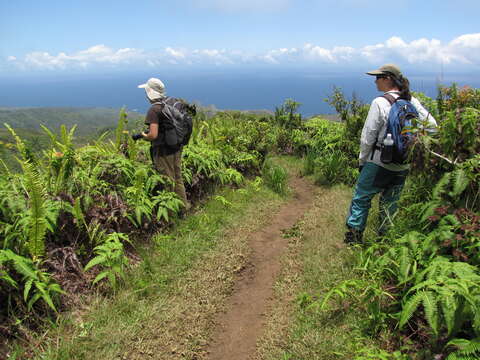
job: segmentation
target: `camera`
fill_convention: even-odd
[[[136,141],[143,138],[143,137],[142,133],[137,133],[139,134],[134,134],[130,137],[135,141]]]

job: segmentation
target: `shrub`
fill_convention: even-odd
[[[262,170],[262,176],[264,180],[265,184],[277,193],[282,195],[287,193],[287,173],[285,169],[280,165],[274,163],[271,159],[267,159],[264,163]]]

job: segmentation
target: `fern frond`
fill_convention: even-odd
[[[4,125],[9,131],[15,139],[17,149],[21,155],[23,159],[23,161],[26,161],[35,162],[33,155],[26,145],[23,141],[10,126],[6,123],[4,123]]]
[[[86,226],[85,218],[82,211],[81,206],[81,198],[77,197],[74,202],[74,206],[70,209],[72,214],[75,218],[77,227],[80,228],[83,226]]]
[[[408,299],[408,301],[403,306],[402,311],[400,315],[399,326],[400,329],[408,322],[415,312],[422,301],[423,300],[424,292],[420,291]]]
[[[449,195],[454,198],[459,196],[467,187],[469,185],[470,181],[466,174],[464,170],[460,168],[457,168],[453,173],[452,179],[453,183],[453,188]]]
[[[457,303],[454,299],[454,294],[451,292],[443,289],[439,291],[440,297],[439,295],[440,306],[442,310],[444,320],[447,327],[447,332],[448,336],[452,335],[455,325],[455,317],[457,309]]]
[[[399,283],[402,284],[408,281],[410,277],[409,275],[412,264],[415,260],[413,259],[409,250],[407,247],[403,247],[400,249],[399,264],[399,272],[398,270]]]
[[[15,254],[12,250],[7,249],[3,252],[8,260],[12,261],[14,269],[20,274],[26,278],[30,278],[39,279],[35,271],[36,270],[32,261],[31,260],[20,255]]]
[[[40,126],[47,134],[50,138],[52,144],[53,146],[56,142],[56,136],[52,131],[42,124],[40,124]]]
[[[447,191],[447,187],[450,183],[452,175],[452,173],[446,173],[435,186],[432,192],[432,195],[433,199],[441,199],[441,195],[445,194]]]
[[[478,359],[480,356],[480,338],[476,338],[471,340],[461,339],[454,339],[449,342],[446,346],[455,346],[458,350],[451,354],[447,358],[447,360],[454,359]]]
[[[434,214],[434,210],[443,204],[443,202],[441,200],[435,199],[431,201],[426,203],[423,207],[421,211],[422,213],[421,222],[425,222],[428,218]]]
[[[122,132],[125,130],[127,122],[127,114],[125,110],[125,108],[121,108],[119,115],[119,118],[117,126],[115,133],[116,136],[115,147],[117,150],[120,149],[120,145],[121,145],[126,135]]]
[[[2,171],[6,175],[10,177],[11,176],[11,172],[7,165],[3,160],[4,159],[0,159],[0,163]]]
[[[22,164],[26,182],[25,186],[29,197],[29,210],[28,233],[28,240],[27,247],[31,255],[34,259],[44,254],[45,249],[44,238],[47,230],[46,207],[46,191],[44,186],[41,181],[39,176],[34,167],[29,162],[25,162]]]
[[[422,302],[424,309],[427,321],[435,335],[438,336],[439,330],[438,326],[439,322],[439,318],[437,302],[436,295],[432,292],[428,291],[422,293]]]

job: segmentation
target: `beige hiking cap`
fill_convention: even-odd
[[[399,67],[394,64],[385,64],[378,69],[367,72],[366,74],[375,76],[382,75],[392,75],[398,78],[403,75],[402,74],[399,68]]]
[[[144,84],[138,85],[138,88],[144,88],[146,92],[147,97],[151,100],[153,100],[161,98],[166,95],[165,88],[165,87],[162,81],[156,78],[151,78]]]

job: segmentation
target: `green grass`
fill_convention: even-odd
[[[192,300],[179,299],[182,289],[191,285],[185,283],[185,279],[192,279],[191,284],[204,274],[195,273],[195,269],[203,266],[204,259],[211,257],[213,263],[219,252],[223,254],[232,253],[224,262],[233,269],[237,256],[240,260],[245,258],[236,254],[241,250],[231,250],[229,245],[222,242],[229,232],[246,232],[245,226],[256,226],[258,214],[262,214],[260,218],[273,211],[284,199],[263,186],[250,182],[245,188],[236,190],[226,189],[215,196],[194,214],[178,222],[174,230],[167,234],[159,234],[152,239],[152,244],[139,249],[142,260],[129,271],[125,283],[119,288],[114,296],[94,295],[87,298],[85,307],[61,316],[53,328],[48,330],[47,336],[49,340],[39,339],[26,349],[28,353],[35,349],[36,359],[111,359],[120,358],[134,348],[139,359],[143,358],[142,351],[150,346],[144,344],[142,337],[152,343],[155,333],[172,331],[167,324],[178,323],[177,313],[187,312]],[[157,339],[157,347],[163,347],[165,352],[171,351],[172,346],[171,339]],[[228,280],[233,277],[225,270],[223,276]],[[208,284],[213,282],[207,279],[204,291],[209,292]],[[192,340],[189,349],[200,346]],[[209,329],[203,329],[202,337]],[[224,287],[230,286],[227,280]]]

